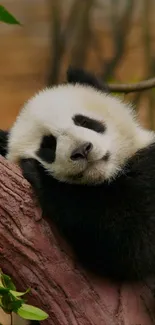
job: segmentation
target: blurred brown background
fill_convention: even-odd
[[[2,0],[1,4],[5,6],[22,24],[22,26],[7,25],[2,23],[0,25],[0,127],[5,128],[10,127],[21,107],[28,98],[44,86],[51,85],[65,80],[65,72],[68,64],[72,64],[77,67],[84,67],[98,74],[104,80],[110,82],[136,82],[155,76],[155,31],[154,27],[155,15],[155,0]],[[139,114],[142,124],[149,128],[155,129],[155,90],[148,90],[150,91],[131,94],[124,98],[133,101]]]

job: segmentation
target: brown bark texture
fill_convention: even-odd
[[[28,297],[28,303],[29,303],[41,308],[49,314],[49,318],[41,324],[62,325],[148,325],[154,324],[155,301],[151,291],[145,284],[133,285],[118,285],[90,274],[82,269],[78,264],[72,252],[60,237],[51,222],[44,217],[37,203],[33,192],[29,184],[22,176],[20,169],[10,163],[1,157],[0,160],[0,266],[4,272],[10,275],[15,281],[18,290],[24,290],[31,286],[31,293]]]

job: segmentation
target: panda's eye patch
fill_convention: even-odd
[[[104,133],[106,129],[106,126],[100,122],[94,119],[92,119],[83,115],[75,115],[73,118],[74,124],[81,127],[87,128],[99,133]]]
[[[41,141],[40,147],[37,151],[36,154],[44,161],[48,163],[50,163],[54,162],[55,158],[56,150],[56,146],[57,142],[55,137],[52,135],[47,135],[43,137]]]

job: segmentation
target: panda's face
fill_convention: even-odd
[[[72,183],[99,183],[108,176],[110,165],[112,146],[112,137],[109,137],[109,133],[106,125],[102,118],[97,118],[92,115],[94,114],[88,116],[88,112],[84,112],[83,110],[76,112],[73,108],[72,112],[66,112],[65,117],[60,111],[60,120],[57,119],[47,134],[42,137],[39,148],[36,152],[36,157],[54,177],[62,181],[66,181]]]
[[[130,108],[114,97],[108,96],[90,87],[86,87],[78,85],[64,85],[51,89],[47,89],[39,93],[28,102],[18,117],[10,133],[8,159],[17,162],[22,158],[34,158],[38,160],[53,177],[61,181],[72,183],[93,184],[97,184],[114,178],[121,169],[125,161],[140,148],[151,142],[152,135],[139,127],[135,121]]]

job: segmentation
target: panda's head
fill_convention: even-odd
[[[114,178],[123,167],[125,162],[129,158],[139,149],[149,144],[155,135],[142,129],[136,121],[131,108],[117,98],[109,95],[104,88],[95,77],[81,70],[68,70],[68,82],[69,83],[41,91],[26,103],[10,132],[9,143],[8,159],[17,163],[23,158],[34,158],[38,160],[53,177],[59,180],[71,183],[94,184],[100,183]]]

